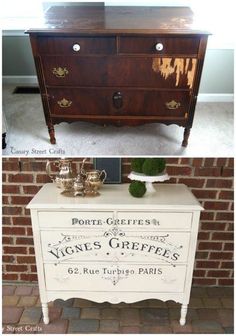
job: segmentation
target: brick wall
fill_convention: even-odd
[[[201,216],[201,220],[194,273],[194,284],[211,286],[220,285],[233,285],[233,159],[229,158],[167,158],[167,170],[172,179],[167,183],[183,183],[190,187],[205,209]],[[37,281],[31,223],[29,210],[25,209],[25,205],[31,200],[43,184],[50,181],[45,172],[46,159],[14,158],[4,158],[3,164],[3,280],[10,281]],[[130,171],[130,159],[122,159],[123,182],[129,182],[127,175]],[[76,169],[81,161],[77,159],[73,164]],[[87,165],[86,169],[92,166],[92,160]]]

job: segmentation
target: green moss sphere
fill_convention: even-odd
[[[159,174],[164,171],[165,167],[165,160],[161,158],[147,158],[144,162],[142,166],[142,172],[146,175],[150,176],[154,176]]]
[[[131,161],[131,167],[132,171],[139,173],[142,173],[142,167],[145,160],[145,158],[133,158]]]
[[[146,187],[144,182],[138,181],[132,181],[129,187],[129,191],[132,196],[134,197],[138,197],[138,198],[142,197],[145,193],[146,191]]]

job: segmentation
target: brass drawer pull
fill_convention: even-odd
[[[57,67],[59,68],[54,67],[56,68],[53,68],[52,73],[57,77],[62,78],[66,76],[69,72],[67,69],[68,68]]]
[[[162,43],[156,43],[155,48],[157,51],[162,51],[164,47]]]
[[[167,102],[165,104],[168,109],[176,109],[180,107],[182,105],[180,103],[175,101],[176,100],[171,100],[173,101]]]
[[[81,48],[79,44],[74,44],[72,48],[74,49],[72,50],[76,52],[80,51]]]
[[[58,101],[57,102],[57,103],[60,107],[65,108],[70,107],[72,105],[72,101],[66,100],[68,99],[63,98],[62,100]]]

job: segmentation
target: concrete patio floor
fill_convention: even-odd
[[[192,287],[191,299],[187,316],[187,321],[185,326],[180,326],[178,321],[180,312],[180,305],[172,301],[164,302],[157,300],[147,300],[131,304],[126,304],[122,303],[114,305],[105,302],[100,304],[85,300],[79,299],[71,299],[66,301],[56,300],[49,304],[50,325],[44,325],[42,321],[42,314],[40,304],[38,288],[36,285],[14,284],[3,284],[3,333],[40,333],[49,334],[53,333],[60,334],[75,333],[79,334],[92,333],[148,333],[162,334],[171,333],[190,333],[222,334],[226,333],[230,334],[234,334],[233,323],[233,287]]]

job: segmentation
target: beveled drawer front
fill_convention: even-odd
[[[180,229],[187,230],[191,230],[192,218],[192,213],[188,213],[168,212],[169,213],[161,212],[127,212],[119,211],[117,214],[117,221],[120,225],[121,229],[122,227],[129,228],[133,228],[134,225],[140,229],[144,229],[146,230],[154,228],[158,230],[174,229],[178,230]],[[125,217],[125,222],[124,220]]]
[[[91,115],[120,116],[156,116],[164,118],[175,118],[186,119],[190,101],[190,91],[169,91],[147,90],[140,89],[118,88],[111,89],[107,88],[100,89],[96,88],[90,89],[91,88],[52,89],[48,89],[50,110],[52,115],[67,115],[86,116],[90,117]]]
[[[75,55],[80,56],[78,55],[107,54],[116,54],[116,37],[83,37],[77,36],[79,37],[37,37],[37,49],[40,54],[57,55]]]
[[[47,86],[90,86],[94,87],[99,86],[141,87],[173,89],[192,89],[195,75],[197,62],[196,58],[153,57],[124,56],[108,57],[82,57],[48,56],[42,58],[42,62],[44,71],[44,75]],[[66,75],[59,78],[56,72],[66,68],[67,71]]]
[[[193,55],[198,53],[198,51],[200,40],[199,38],[183,37],[160,37],[120,37],[119,46],[119,53],[132,54],[139,54],[176,55]]]
[[[58,263],[72,261],[106,261],[113,262],[114,260],[146,263],[151,261],[156,262],[160,262],[173,265],[187,261],[190,236],[189,232],[158,231],[158,228],[154,231],[132,231],[123,229],[116,226],[101,230],[94,229],[90,230],[83,229],[77,230],[71,230],[64,228],[53,230],[41,230],[41,236],[43,257],[44,261]]]
[[[44,264],[45,273],[46,289],[49,290],[68,290],[96,292],[96,291],[113,292],[119,292],[117,291],[128,292],[142,291],[145,292],[183,292],[186,274],[186,265],[180,265],[175,267],[155,264],[141,265],[116,263],[108,263],[96,264],[92,263],[80,264],[75,263],[69,264]],[[103,300],[107,300],[105,296]]]
[[[96,211],[90,212],[92,211],[70,212],[45,212],[41,211],[43,212],[38,212],[39,226],[43,228],[71,228],[76,229],[83,228],[81,229],[99,228],[108,227],[112,224],[113,220],[113,212],[111,211],[102,212]]]

